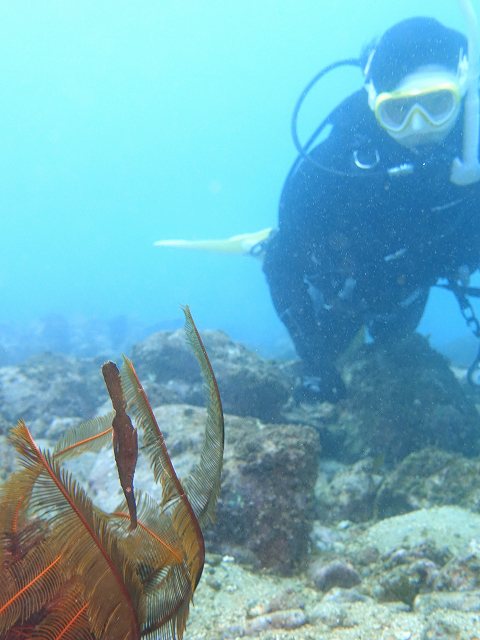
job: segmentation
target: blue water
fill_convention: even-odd
[[[180,252],[152,247],[156,239],[221,237],[275,225],[280,188],[295,154],[289,133],[290,115],[297,96],[308,80],[323,66],[339,58],[357,55],[361,47],[397,20],[420,13],[435,16],[454,27],[464,28],[456,1],[347,0],[336,3],[325,0],[207,0],[155,0],[136,3],[103,0],[25,2],[20,0],[0,5],[0,169],[2,177],[0,192],[0,321],[22,325],[52,314],[106,320],[122,314],[143,323],[174,322],[181,317],[180,305],[188,302],[200,327],[219,328],[262,349],[285,339],[282,327],[274,313],[259,263],[248,258]],[[331,75],[313,94],[302,116],[300,132],[304,140],[331,108],[361,83],[359,72],[340,70]],[[440,341],[467,332],[454,304],[446,294],[437,294],[421,327]]]

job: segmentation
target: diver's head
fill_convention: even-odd
[[[442,142],[455,124],[461,109],[461,102],[466,89],[464,78],[444,67],[436,65],[425,65],[405,77],[392,91],[376,93],[371,84],[369,90],[369,104],[379,124],[393,139],[407,147],[414,147]]]
[[[442,25],[433,18],[411,18],[398,23],[386,32],[371,53],[365,68],[366,84],[369,104],[379,124],[393,139],[407,147],[414,147],[441,142],[453,128],[460,112],[462,99],[467,89],[467,42],[463,35]]]

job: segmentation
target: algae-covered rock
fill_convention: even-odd
[[[105,390],[99,382],[99,363],[92,359],[75,358],[70,356],[56,355],[46,353],[30,358],[20,365],[0,367],[0,411],[4,419],[12,424],[22,417],[37,436],[42,436],[56,417],[85,417],[94,415],[95,411],[106,395]]]
[[[364,531],[357,532],[346,545],[348,556],[355,558],[365,549],[375,547],[378,551],[378,558],[371,554],[371,561],[364,565],[362,585],[364,591],[379,601],[402,601],[411,608],[418,594],[446,590],[468,590],[479,586],[478,574],[479,564],[478,533],[480,529],[480,516],[458,507],[437,507],[429,509],[421,509],[407,514],[384,519],[370,526]]]
[[[435,582],[435,589],[441,591],[471,591],[480,588],[480,550],[479,546],[476,542],[472,541],[470,551],[465,555],[451,558],[441,570],[436,577]]]
[[[390,554],[393,550],[405,547],[410,547],[429,542],[439,549],[448,548],[451,553],[457,555],[465,555],[471,548],[472,540],[477,539],[480,531],[480,514],[474,514],[463,508],[451,506],[444,506],[427,509],[422,509],[406,514],[384,519],[370,526],[365,533],[359,535],[356,543],[360,548],[375,546],[382,555]]]
[[[322,450],[327,457],[349,463],[369,457],[380,458],[387,463],[397,463],[410,453],[431,446],[472,456],[480,452],[480,418],[473,399],[455,376],[445,358],[435,351],[424,337],[414,334],[403,339],[383,345],[372,343],[353,350],[345,361],[342,374],[347,384],[347,398],[334,406],[328,403],[316,403],[296,405],[290,402],[283,409],[283,420],[312,425],[318,430],[322,444]]]
[[[375,499],[382,482],[382,476],[374,460],[369,457],[352,465],[338,465],[329,464],[321,459],[319,465],[319,474],[315,489],[316,503],[316,517],[325,524],[334,523],[343,520],[348,520],[354,522],[363,522],[373,518]]]
[[[15,460],[11,454],[11,450],[7,443],[7,436],[0,433],[0,484],[8,479],[9,475],[14,471],[15,465]]]
[[[480,590],[474,590],[467,593],[463,592],[432,593],[419,595],[415,598],[414,605],[415,610],[422,613],[427,617],[431,616],[434,612],[439,610],[444,612],[448,610],[455,611],[466,611],[479,613],[480,609]]]
[[[350,354],[343,372],[348,388],[348,398],[334,406],[328,403],[296,404],[292,398],[292,389],[298,374],[298,363],[267,360],[217,331],[203,331],[202,335],[218,382],[225,412],[236,415],[257,417],[264,422],[286,424],[310,425],[318,431],[325,457],[349,463],[370,457],[388,463],[397,462],[412,452],[431,445],[450,452],[457,451],[469,456],[479,452],[480,420],[472,397],[467,394],[450,370],[446,361],[430,347],[424,338],[414,336],[386,347],[367,345]],[[9,421],[24,416],[28,421],[39,419],[40,426],[57,417],[84,417],[92,414],[99,398],[105,396],[98,382],[98,361],[45,354],[17,366],[0,368],[0,414]],[[203,381],[196,361],[185,339],[184,330],[157,332],[133,348],[132,359],[153,404],[182,403],[199,406],[204,404]]]
[[[369,455],[375,457],[381,455],[387,463],[399,461],[411,452],[431,446],[472,456],[480,452],[480,418],[473,402],[466,394],[444,358],[430,347],[427,340],[417,333],[402,340],[383,346],[374,344],[366,345],[355,353],[344,373],[348,386],[348,398],[342,405],[343,411],[336,421],[318,425],[324,450],[329,455],[351,462]]]
[[[202,335],[219,387],[224,410],[229,413],[242,416],[253,416],[269,422],[278,421],[281,414],[281,409],[289,397],[291,383],[288,377],[283,374],[280,366],[257,355],[242,345],[231,340],[224,333],[216,331],[203,331]],[[148,392],[155,402],[185,403],[199,405],[204,403],[203,384],[197,363],[186,341],[183,330],[171,332],[159,332],[133,347],[132,358],[141,377],[149,379]]]
[[[455,454],[430,447],[409,455],[386,477],[375,499],[375,512],[377,516],[383,518],[419,509],[450,504],[469,508],[474,511],[480,511],[480,460],[466,458],[459,454]]]
[[[374,455],[383,453],[386,459],[392,461],[400,460],[413,451],[432,445],[450,451],[460,452],[470,455],[478,454],[480,442],[480,419],[474,404],[468,399],[444,358],[430,347],[426,339],[416,334],[402,340],[390,343],[384,348],[374,344],[364,350],[364,358],[359,358],[351,370],[351,376],[349,408],[358,418],[358,432],[361,436],[362,451]]]
[[[310,544],[309,539],[314,516],[314,487],[316,478],[319,449],[318,435],[308,427],[301,428],[284,425],[267,425],[251,420],[231,418],[226,427],[227,438],[222,490],[218,506],[218,520],[214,532],[216,543],[225,553],[231,548],[235,556],[235,546],[249,549],[260,566],[284,574],[290,573],[302,566],[307,556]]]

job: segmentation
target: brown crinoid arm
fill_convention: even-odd
[[[189,606],[193,593],[202,573],[205,555],[204,540],[200,525],[171,461],[164,439],[144,390],[130,361],[126,357],[122,371],[122,382],[129,409],[135,418],[136,425],[143,431],[143,448],[152,465],[155,479],[162,487],[162,503],[157,507],[159,515],[163,515],[172,531],[171,535],[180,545],[182,561],[171,566],[164,570],[159,562],[156,566],[158,580],[153,587],[150,583],[146,606],[146,618],[143,632],[147,637],[157,630],[161,630],[165,638],[181,638],[185,627]]]
[[[214,520],[217,500],[220,490],[224,445],[224,422],[222,404],[216,379],[204,345],[187,305],[184,310],[186,320],[185,327],[187,339],[199,363],[205,384],[208,401],[207,408],[207,417],[204,440],[199,464],[195,466],[188,478],[183,483],[191,504],[202,527]]]
[[[135,421],[143,433],[143,448],[153,467],[155,480],[162,485],[162,500],[156,526],[159,536],[164,540],[169,539],[182,550],[181,562],[170,562],[168,566],[163,566],[159,563],[150,563],[150,571],[143,575],[146,590],[148,594],[146,620],[141,632],[147,638],[155,638],[158,631],[167,639],[181,638],[186,624],[190,601],[201,576],[205,554],[203,535],[200,524],[212,519],[220,487],[220,479],[223,457],[224,435],[223,413],[217,385],[206,351],[187,306],[185,310],[187,337],[199,362],[206,384],[209,399],[204,443],[200,462],[186,481],[182,484],[177,476],[168,453],[165,441],[142,386],[130,361],[126,358],[122,372],[122,383],[129,408],[135,417]],[[154,520],[154,508],[144,509],[141,521]]]

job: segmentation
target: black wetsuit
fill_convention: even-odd
[[[430,288],[440,278],[457,279],[459,270],[472,273],[480,264],[480,183],[458,187],[450,181],[452,159],[461,154],[463,113],[445,141],[428,149],[409,150],[393,140],[380,128],[368,106],[366,92],[362,89],[345,100],[330,116],[331,132],[310,154],[326,171],[303,159],[297,162],[287,179],[281,196],[278,232],[267,246],[264,267],[276,310],[290,333],[307,375],[335,376],[334,361],[362,325],[366,325],[376,339],[414,330],[422,315]]]

